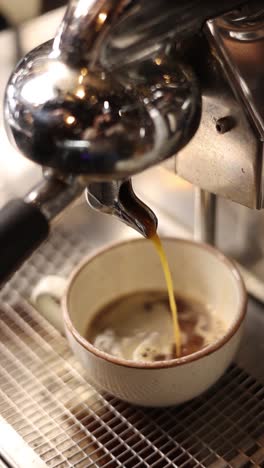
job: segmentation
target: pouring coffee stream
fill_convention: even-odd
[[[94,208],[108,214],[110,213],[138,231],[141,234],[152,242],[160,259],[166,282],[172,319],[176,351],[176,356],[180,358],[181,350],[181,337],[176,303],[174,295],[173,281],[165,251],[157,232],[158,221],[153,211],[138,198],[135,194],[132,187],[131,181],[126,181],[122,183],[111,183],[97,184],[99,183],[90,184],[86,193],[88,203]]]
[[[171,312],[173,328],[175,344],[176,353],[176,357],[181,357],[181,333],[178,314],[177,303],[174,294],[174,290],[172,277],[171,272],[166,254],[164,248],[160,239],[157,233],[149,239],[153,242],[153,243],[156,250],[160,258],[161,263],[163,270],[166,282],[168,292],[169,302]]]
[[[175,301],[173,282],[168,260],[160,238],[157,232],[158,221],[153,211],[137,198],[133,191],[131,183],[127,182],[122,184],[119,199],[123,207],[129,215],[129,219],[133,219],[134,227],[153,243],[154,248],[159,256],[165,279],[167,288],[172,319],[176,353],[176,357],[180,357],[181,353],[181,335],[176,299]]]

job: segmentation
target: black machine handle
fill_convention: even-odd
[[[7,203],[0,212],[0,284],[7,280],[11,274],[15,272],[19,267],[47,237],[49,232],[49,223],[41,211],[36,206],[26,203],[20,199],[14,199]]]

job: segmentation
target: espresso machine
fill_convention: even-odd
[[[5,124],[10,140],[27,161],[14,150],[16,160],[42,169],[42,180],[34,186],[30,174],[15,193],[23,197],[8,202],[0,213],[0,289],[0,466],[16,468],[160,467],[184,467],[237,468],[262,467],[264,462],[263,397],[263,304],[250,298],[241,350],[234,363],[218,383],[209,392],[181,407],[157,409],[132,407],[91,387],[84,371],[71,353],[66,340],[52,324],[52,320],[35,308],[30,300],[32,292],[40,281],[51,275],[66,277],[84,257],[113,242],[130,238],[130,233],[149,237],[157,227],[157,217],[161,235],[195,235],[196,239],[218,244],[219,233],[223,227],[233,244],[239,243],[235,234],[243,228],[237,213],[246,214],[247,234],[243,240],[252,259],[251,247],[260,244],[263,221],[262,143],[263,139],[263,98],[261,90],[264,58],[264,8],[261,1],[153,0],[71,0],[55,38],[36,48],[20,61],[11,76],[5,94]],[[36,19],[23,37],[29,37],[22,48],[25,53],[40,28],[47,29],[51,20],[49,15],[45,20]],[[190,231],[179,230],[172,215],[181,207],[193,220]],[[222,208],[231,208],[226,225],[222,215]],[[189,197],[194,195],[196,204],[190,210]],[[53,15],[58,26],[61,10]],[[251,295],[255,286],[246,284]],[[258,296],[263,297],[262,280]],[[39,246],[29,260],[25,259]],[[255,259],[261,253],[255,248]]]
[[[162,164],[197,187],[196,198],[196,238],[214,243],[216,194],[253,209],[261,209],[263,205],[263,187],[262,174],[263,156],[264,106],[262,90],[264,48],[263,21],[264,9],[261,1],[224,1],[217,6],[208,1],[175,2],[155,0],[150,5],[140,1],[75,0],[70,2],[62,22],[54,39],[36,48],[19,62],[7,85],[5,100],[5,123],[9,137],[22,154],[43,167],[43,181],[28,192],[23,200],[12,200],[1,212],[1,280],[9,276],[18,266],[48,235],[50,222],[85,190],[88,203],[97,210],[116,216],[146,237],[150,236],[157,223],[156,215],[134,194],[131,179],[134,175],[154,165]]]

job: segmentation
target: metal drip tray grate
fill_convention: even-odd
[[[41,460],[49,467],[106,467],[110,468],[121,467],[133,468],[140,467],[162,468],[176,466],[189,468],[198,466],[213,467],[237,467],[264,466],[264,388],[245,372],[234,365],[216,386],[199,398],[180,407],[160,410],[133,407],[107,395],[101,395],[88,384],[86,375],[71,353],[65,339],[26,301],[31,289],[41,276],[54,273],[67,275],[74,265],[90,250],[114,238],[127,237],[130,231],[120,230],[120,225],[112,221],[103,219],[104,229],[98,225],[102,221],[94,215],[84,216],[81,207],[70,213],[69,229],[59,223],[49,241],[23,267],[2,290],[0,298],[1,353],[0,366],[0,414],[15,430],[39,457],[39,465],[20,460],[17,466],[28,468],[42,466]],[[97,235],[91,236],[90,229],[96,225]]]

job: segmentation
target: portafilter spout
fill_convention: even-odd
[[[86,190],[86,198],[91,207],[103,213],[110,214],[116,217],[123,222],[137,231],[146,238],[151,238],[156,233],[158,221],[153,211],[138,198],[135,193],[132,186],[131,180],[122,181],[94,183],[89,184]]]

